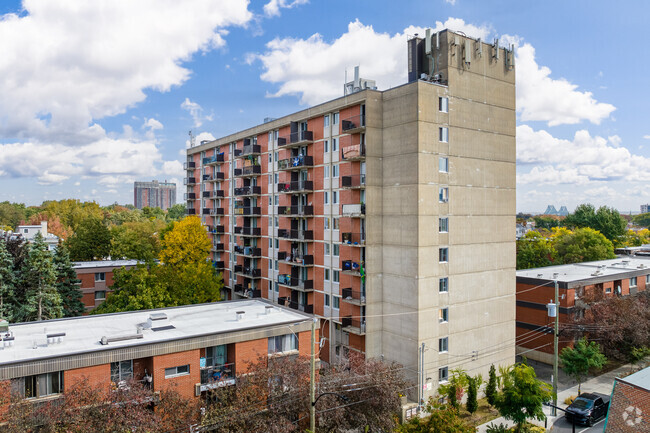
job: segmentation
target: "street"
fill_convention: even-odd
[[[590,427],[579,425],[575,425],[575,433],[602,433],[604,429],[605,423],[605,418],[604,418],[594,424],[594,426]],[[572,425],[562,415],[553,425],[553,432],[572,433]]]

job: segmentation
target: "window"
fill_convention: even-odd
[[[448,291],[448,278],[446,277],[439,279],[439,292],[442,293],[447,293]]]
[[[441,367],[443,368],[439,368],[439,382],[447,382],[448,380],[448,367]]]
[[[275,152],[274,155],[275,162],[277,162],[279,157],[279,152]]]
[[[329,152],[329,144],[328,140],[324,140],[324,152],[327,153]]]
[[[276,173],[274,175],[274,183],[277,184],[279,183],[279,175],[280,174]]]
[[[442,217],[444,218],[439,218],[439,232],[442,233],[447,233],[448,231],[448,217]]]
[[[324,272],[324,279],[325,281],[329,281],[330,279],[330,269],[325,269]]]
[[[448,202],[449,198],[449,194],[448,187],[440,187],[439,190],[439,202],[444,203]]]
[[[439,172],[446,173],[448,173],[448,166],[449,162],[447,157],[439,157]]]
[[[333,165],[332,168],[332,177],[335,178],[339,177],[339,166],[337,165]]]
[[[446,127],[440,127],[439,130],[439,141],[442,142],[448,142],[448,128]]]
[[[324,116],[324,127],[330,126],[329,125],[330,121],[330,117],[329,114]]]
[[[269,153],[268,157],[269,161],[270,164],[272,161],[272,153]],[[270,180],[269,183],[271,183]]]
[[[334,204],[338,204],[338,193],[337,191],[333,191],[332,194],[332,199],[333,197],[332,203]]]
[[[273,269],[273,264],[272,260],[268,260],[269,265],[269,269]]]
[[[324,255],[329,256],[330,254],[330,244],[326,243],[325,245],[324,243]]]
[[[275,245],[275,249],[278,249],[279,247],[279,240],[277,237],[274,241]]]
[[[105,273],[101,272],[97,273],[95,273],[95,282],[101,282],[105,281]]]
[[[340,279],[340,271],[336,270],[333,270],[333,282],[338,283],[339,283]]]
[[[340,297],[336,296],[332,296],[332,307],[335,309],[339,309],[340,307]]]
[[[443,323],[448,322],[448,308],[441,308],[439,311],[439,323]]]
[[[324,220],[324,229],[329,230],[330,226],[330,219],[329,217],[325,217]]]
[[[329,294],[325,294],[324,301],[324,305],[327,307],[331,306],[330,305],[330,296]]]
[[[338,140],[337,138],[333,138],[332,141],[332,151],[335,152],[338,150]]]
[[[287,334],[268,338],[268,353],[269,355],[287,352],[294,351],[298,349],[298,342],[297,337],[293,334]]]
[[[276,228],[279,227],[279,221],[278,217],[274,217],[274,223]]]
[[[269,185],[272,184],[272,175],[269,174],[268,177],[268,183]],[[271,160],[271,156],[269,153],[269,160]]]
[[[218,366],[223,365],[227,363],[227,345],[218,345],[220,346],[207,347],[205,350],[206,366]]]
[[[443,263],[444,262],[448,262],[448,248],[446,247],[439,249],[439,262]]]
[[[447,352],[448,350],[448,337],[444,337],[439,339],[439,352]]]
[[[24,377],[25,378],[18,379],[21,393],[23,393],[24,398],[36,398],[56,394],[63,392],[64,376],[62,371]]]
[[[648,274],[645,279],[646,285],[650,284],[650,274]]]
[[[104,300],[106,297],[106,291],[95,291],[94,296],[95,300]]]
[[[339,245],[337,244],[333,244],[333,255],[335,256],[339,256]]]
[[[339,123],[339,113],[337,112],[332,114],[332,124],[334,124],[334,125]]]
[[[133,378],[133,363],[131,359],[126,361],[112,362],[110,366],[111,378],[111,383],[117,384],[122,381],[125,381]]]
[[[274,261],[275,269],[275,270],[279,270],[279,261],[277,260]]]
[[[190,368],[189,363],[188,365],[184,365],[170,368],[165,368],[165,378],[171,378],[185,375],[189,375],[190,371]]]
[[[324,178],[329,178],[329,166],[325,166],[324,169]]]
[[[337,217],[333,217],[333,229],[335,230],[339,230],[339,218]]]
[[[629,279],[629,287],[632,288],[636,287],[637,285],[637,277],[633,277]]]
[[[274,195],[274,203],[275,205],[279,205],[279,195]]]
[[[324,204],[329,204],[329,193],[330,192],[326,191],[324,193]]]
[[[439,111],[447,113],[448,111],[448,98],[446,97],[439,97]]]

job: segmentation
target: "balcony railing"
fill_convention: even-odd
[[[244,186],[246,187],[241,187],[235,188],[234,193],[237,196],[246,196],[257,195],[261,194],[261,187],[259,186]]]
[[[214,172],[216,173],[208,174],[203,174],[202,177],[203,181],[220,181],[225,179],[225,174],[222,172]]]
[[[302,311],[309,314],[313,314],[313,304],[301,304],[295,301],[293,301],[287,297],[278,297],[278,304],[297,310]]]
[[[278,170],[292,170],[305,168],[313,166],[313,156],[302,156],[298,155],[300,156],[296,156],[278,161]]]
[[[341,269],[343,274],[359,276],[362,276],[362,263],[357,262],[350,260],[344,260],[341,264]]]
[[[352,288],[342,288],[341,291],[343,301],[356,305],[364,305],[366,300],[365,293],[358,291],[352,290]]]
[[[288,147],[295,147],[305,145],[313,142],[313,131],[298,131],[278,138],[278,146]]]
[[[303,192],[309,192],[313,191],[313,181],[294,181],[290,182],[278,183],[278,192],[282,193]]]
[[[241,168],[235,168],[234,171],[234,176],[241,177],[248,176],[252,176],[261,174],[261,166],[259,165],[250,165],[252,166],[248,166]]]
[[[196,168],[196,165],[194,161],[188,161],[184,163],[183,166],[185,170],[191,170]]]
[[[312,230],[296,230],[278,229],[278,237],[286,239],[294,240],[299,241],[311,241],[314,239]]]
[[[246,145],[241,149],[235,149],[234,154],[235,157],[243,157],[251,155],[259,155],[261,152],[261,146],[259,145]]]
[[[244,206],[246,207],[235,207],[234,212],[235,215],[251,216],[252,215],[261,215],[261,209],[262,208],[258,207]]]
[[[209,233],[216,234],[224,234],[225,232],[225,226],[223,225],[217,225],[213,226],[209,226]]]
[[[313,206],[278,206],[278,214],[281,216],[313,216],[314,211]]]
[[[246,236],[261,236],[261,228],[259,227],[236,226],[234,229],[234,233],[239,235]]]
[[[356,334],[361,335],[365,334],[366,328],[366,324],[365,319],[361,320],[358,318],[353,318],[350,316],[342,318],[342,327],[351,332]]]
[[[262,255],[261,250],[261,248],[246,246],[243,247],[238,245],[235,245],[234,250],[236,254],[241,255],[253,257],[259,257]]]
[[[359,160],[365,159],[365,146],[362,142],[358,144],[353,144],[345,145],[341,144],[341,159],[350,161]]]
[[[365,233],[343,232],[341,232],[341,242],[344,244],[354,246],[361,246],[365,245]]]
[[[358,175],[342,176],[341,179],[341,188],[347,188],[351,189],[358,188],[364,188],[366,185],[366,174],[356,174]]]
[[[195,200],[196,198],[196,194],[192,192],[193,193],[185,193],[184,195],[184,199],[187,200]]]
[[[345,119],[341,119],[341,128],[342,132],[347,133],[354,133],[361,132],[365,130],[365,115],[358,115]]]
[[[313,290],[313,280],[303,280],[297,277],[293,277],[289,274],[279,274],[278,277],[278,284],[289,287],[296,290],[305,291],[309,291]]]
[[[225,251],[225,244],[223,243],[214,243],[212,247],[212,250],[215,251]]]
[[[196,209],[191,208],[187,208],[189,209],[186,209],[186,214],[189,215],[196,215]]]
[[[200,370],[200,379],[201,377],[200,391],[202,392],[221,387],[235,385],[236,378],[235,367],[234,363],[220,365],[201,367]]]
[[[184,184],[187,185],[192,185],[196,184],[196,178],[194,177],[188,177],[184,178]]]
[[[220,153],[220,154],[214,156],[208,157],[204,157],[202,161],[204,165],[215,164],[224,162],[224,153]]]
[[[260,278],[261,276],[261,270],[257,268],[252,267],[248,267],[241,265],[236,265],[235,268],[235,273],[245,276],[249,278]]]
[[[225,269],[225,262],[223,261],[213,261],[213,267],[216,269]]]
[[[249,288],[246,286],[242,284],[235,284],[234,287],[234,291],[238,293],[243,296],[245,296],[249,298],[257,298],[261,297],[261,290],[257,289]]]
[[[289,252],[278,252],[278,260],[283,263],[287,263],[292,265],[301,266],[312,266],[314,263],[314,259],[313,255],[291,255]]]
[[[212,191],[203,191],[202,193],[202,197],[205,198],[211,199],[222,198],[224,197],[224,191],[222,190],[216,190]]]
[[[361,217],[365,216],[365,204],[344,204],[342,207],[342,215],[345,217]]]

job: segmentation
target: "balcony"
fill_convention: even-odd
[[[194,177],[188,177],[184,178],[184,184],[187,185],[195,185],[196,183],[196,178]]]
[[[234,213],[235,215],[248,216],[260,216],[261,214],[261,208],[259,207],[245,206],[240,206],[242,207],[235,206]]]
[[[287,193],[302,192],[304,193],[309,192],[313,192],[313,181],[294,181],[292,182],[278,183],[278,192],[283,193]]]
[[[222,216],[226,213],[225,212],[224,208],[213,208],[209,209],[209,215],[212,216]]]
[[[260,195],[261,193],[261,187],[259,186],[247,186],[243,187],[239,187],[234,189],[234,195],[237,196],[247,196]]]
[[[342,217],[352,217],[361,218],[365,217],[365,204],[344,204],[342,207]]]
[[[289,274],[280,274],[278,277],[278,284],[288,287],[292,289],[301,291],[305,292],[309,291],[313,291],[313,280],[302,280],[299,278],[293,277]]]
[[[365,123],[365,115],[359,115],[341,120],[341,129],[343,133],[348,133],[350,134],[362,132],[366,130]]]
[[[215,190],[213,191],[203,191],[202,193],[202,197],[205,198],[212,199],[223,198],[224,194],[223,190]]]
[[[242,149],[235,149],[234,154],[235,157],[239,158],[248,156],[259,155],[261,152],[261,146],[259,145],[244,145]]]
[[[196,215],[196,209],[191,208],[187,208],[189,209],[186,209],[186,215]]]
[[[261,228],[259,227],[248,227],[236,226],[234,229],[234,233],[241,236],[261,236]]]
[[[278,237],[281,238],[296,241],[313,241],[313,231],[309,230],[296,230],[278,229]]]
[[[302,311],[309,314],[313,314],[313,304],[301,304],[295,301],[293,301],[287,297],[281,297],[277,299],[279,305],[286,306],[295,310]]]
[[[213,266],[215,269],[219,269],[221,270],[225,269],[225,262],[223,261],[213,261]]]
[[[183,164],[183,168],[186,170],[192,170],[196,168],[196,165],[194,161],[188,161]]]
[[[343,288],[341,291],[342,297],[342,301],[346,302],[353,305],[362,306],[366,304],[365,293],[358,291],[352,290],[352,288]]]
[[[360,189],[365,188],[366,184],[366,174],[356,174],[358,175],[344,176],[341,177],[341,188],[350,189]]]
[[[281,263],[285,263],[289,264],[293,266],[300,266],[304,267],[313,266],[314,262],[314,259],[313,255],[299,255],[293,256],[287,252],[278,252],[278,259]]]
[[[221,181],[225,179],[225,174],[222,172],[216,172],[212,174],[203,174],[202,177],[203,181],[209,182],[212,181]]]
[[[353,333],[357,335],[365,335],[366,329],[366,324],[365,320],[361,320],[357,318],[353,318],[349,316],[342,318],[342,326],[343,330],[349,332]]]
[[[185,193],[184,195],[184,199],[187,200],[195,200],[196,198],[196,194],[192,192],[193,193]]]
[[[221,225],[216,225],[214,226],[209,226],[208,228],[208,232],[212,234],[224,234],[225,232],[225,226]]]
[[[235,273],[239,275],[243,276],[247,278],[251,278],[255,279],[257,278],[261,278],[261,270],[257,268],[252,267],[248,267],[241,265],[236,265],[235,268]]]
[[[362,276],[362,263],[356,262],[350,260],[346,260],[342,262],[341,268],[343,274],[357,276]]]
[[[217,252],[221,252],[225,251],[225,244],[221,243],[214,243],[212,246],[212,251]]]
[[[261,296],[261,290],[257,289],[248,288],[242,284],[235,284],[234,289],[234,291],[242,296],[249,298],[260,298]]]
[[[365,145],[360,143],[361,144],[355,144],[345,145],[341,144],[341,159],[343,160],[350,161],[365,160]]]
[[[365,233],[343,232],[341,232],[341,242],[346,245],[353,246],[365,246]]]
[[[201,367],[200,370],[200,374],[201,382],[198,391],[203,392],[221,387],[235,385],[236,381],[235,364],[232,363],[222,365]]]
[[[259,165],[250,165],[252,166],[248,166],[241,168],[235,168],[234,171],[234,175],[235,177],[239,177],[256,176],[260,174],[261,174],[261,166]]]
[[[235,254],[239,255],[253,258],[256,257],[261,257],[262,253],[260,248],[245,246],[244,247],[237,245],[235,245],[234,250]]]
[[[313,166],[313,156],[294,156],[294,157],[283,159],[278,162],[278,170],[299,170]]]
[[[313,143],[313,131],[299,131],[278,138],[278,146],[288,148],[297,147],[307,145]]]
[[[278,206],[278,216],[300,217],[313,216],[313,206]]]
[[[224,161],[224,153],[217,154],[219,155],[208,157],[204,157],[202,161],[204,165],[210,165],[214,164],[223,163]]]

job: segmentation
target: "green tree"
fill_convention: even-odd
[[[562,363],[562,367],[566,374],[570,375],[577,381],[579,386],[578,391],[580,395],[582,381],[588,377],[590,369],[601,369],[607,361],[607,358],[601,353],[601,349],[599,345],[592,341],[589,343],[585,337],[576,342],[574,348],[566,347],[562,350],[559,356]]]
[[[186,206],[183,204],[175,204],[167,210],[167,221],[177,221],[182,220],[185,216],[186,210]]]
[[[625,234],[625,230],[627,223],[617,210],[604,206],[601,207],[596,211],[594,206],[590,204],[581,204],[576,209],[573,214],[568,215],[563,222],[563,226],[578,228],[584,228],[588,227],[598,231],[611,241],[613,241]]]
[[[144,207],[142,210],[142,214],[144,218],[151,220],[157,219],[161,219],[164,220],[165,218],[165,213],[161,208],[157,207]]]
[[[398,433],[475,433],[476,429],[473,425],[469,424],[464,418],[460,416],[458,409],[451,406],[442,406],[431,397],[424,410],[430,415],[422,418],[417,416],[413,417],[407,422],[397,427],[395,431]]]
[[[551,228],[559,226],[560,222],[559,217],[555,217],[542,215],[533,217],[534,222],[537,229],[545,229],[550,230]]]
[[[149,264],[140,264],[133,268],[129,269],[121,268],[114,271],[114,283],[112,288],[116,291],[109,295],[107,299],[89,314],[97,314],[148,309],[163,308],[168,306],[179,305],[174,303],[168,291],[168,287],[159,279],[157,278],[159,265],[151,263]]]
[[[534,369],[526,364],[519,363],[510,367],[502,378],[502,389],[497,398],[496,402],[496,406],[502,416],[507,419],[513,421],[516,425],[516,432],[521,432],[522,427],[527,419],[532,418],[543,420],[545,416],[543,410],[543,403],[550,400],[552,396],[552,391],[549,385],[537,379]]]
[[[69,251],[70,256],[73,261],[85,261],[100,260],[109,256],[111,245],[111,236],[110,232],[101,219],[94,216],[90,216],[80,222],[77,227],[74,234],[65,241]]]
[[[111,235],[111,257],[114,259],[130,259],[146,261],[151,261],[158,257],[160,250],[160,243],[158,237],[158,232],[164,228],[165,223],[160,220],[151,221],[147,220],[138,222],[127,222],[118,226],[114,226],[110,229]]]
[[[467,397],[466,408],[469,413],[472,414],[476,412],[478,408],[478,401],[477,397],[478,393],[478,389],[480,386],[482,381],[480,376],[472,377],[467,375],[468,384]]]
[[[517,249],[517,269],[525,269],[549,266],[553,265],[555,261],[557,253],[552,242],[536,231],[529,231],[524,237],[517,241],[516,245]]]
[[[644,214],[635,215],[632,219],[633,222],[638,225],[645,227],[650,227],[650,213],[642,213]]]
[[[62,317],[61,298],[55,287],[56,279],[56,272],[54,267],[52,254],[48,249],[47,245],[40,233],[37,233],[29,247],[29,253],[28,258],[22,271],[26,277],[27,283],[25,295],[25,304],[20,307],[23,313],[21,319],[22,321],[55,319]]]
[[[554,244],[557,252],[559,262],[565,264],[592,261],[615,258],[613,243],[596,230],[587,227],[577,229],[569,234],[557,236]]]
[[[78,285],[79,281],[75,271],[70,260],[69,252],[64,244],[60,244],[54,254],[53,262],[56,274],[56,282],[55,286],[58,293],[61,298],[63,313],[63,317],[68,317],[81,316],[85,311],[85,307],[81,300],[82,294]]]
[[[17,226],[21,224],[21,222],[27,219],[28,215],[24,204],[15,204],[8,201],[0,202],[0,226],[7,226],[14,230],[15,230]]]
[[[491,365],[489,372],[489,377],[488,382],[486,386],[485,393],[488,403],[494,407],[497,396],[497,378],[495,366]]]
[[[51,215],[58,217],[63,225],[69,228],[75,233],[81,223],[91,217],[102,220],[104,216],[99,204],[95,202],[82,202],[76,199],[66,199],[58,201],[44,201],[41,207],[43,211]]]
[[[4,239],[0,239],[0,317],[9,321],[13,320],[13,304],[10,302],[13,296],[14,290],[13,259],[6,246],[6,243]]]

